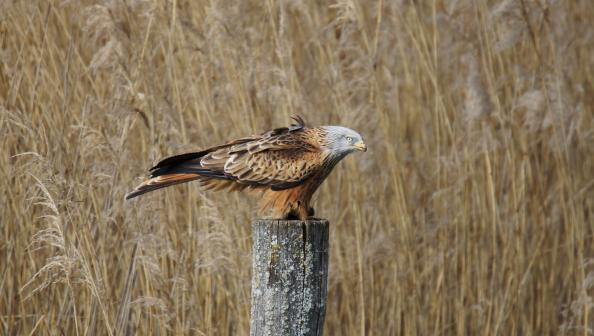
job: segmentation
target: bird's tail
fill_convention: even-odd
[[[150,178],[139,185],[131,192],[125,195],[125,199],[130,199],[152,191],[178,184],[204,178],[215,174],[201,166],[200,161],[202,157],[210,152],[210,150],[206,150],[201,152],[188,153],[169,157],[157,163],[151,170]]]
[[[195,180],[201,177],[199,174],[193,173],[171,173],[153,177],[145,181],[138,186],[130,193],[126,194],[125,199],[127,200],[155,190],[178,184],[187,182]]]

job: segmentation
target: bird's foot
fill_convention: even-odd
[[[319,218],[315,217],[315,209],[313,207],[309,207],[307,215],[307,220],[320,220]]]
[[[300,220],[300,219],[297,213],[293,211],[291,211],[286,215],[285,220]]]
[[[319,219],[315,217],[315,211],[313,207],[308,208],[308,209],[306,214],[296,211],[291,211],[286,215],[285,220],[317,220]]]

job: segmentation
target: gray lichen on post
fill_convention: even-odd
[[[269,220],[261,219],[253,223],[253,246],[251,336],[302,335],[322,335],[327,295],[328,253],[328,239],[329,225],[327,220]]]

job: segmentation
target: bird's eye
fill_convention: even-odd
[[[347,136],[346,139],[347,141],[352,143],[353,142],[353,138],[349,136]]]

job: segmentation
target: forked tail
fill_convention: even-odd
[[[145,181],[134,189],[131,193],[126,194],[125,199],[127,200],[141,195],[152,191],[167,187],[174,185],[191,181],[201,178],[199,174],[189,173],[173,173],[171,174],[167,174],[151,178]]]
[[[152,191],[178,184],[188,182],[195,180],[223,179],[227,178],[224,173],[213,169],[209,169],[201,166],[200,159],[205,155],[209,153],[212,149],[200,152],[184,154],[170,157],[160,161],[157,165],[150,169],[151,173],[150,178],[139,185],[131,192],[125,195],[125,199],[130,199]]]

